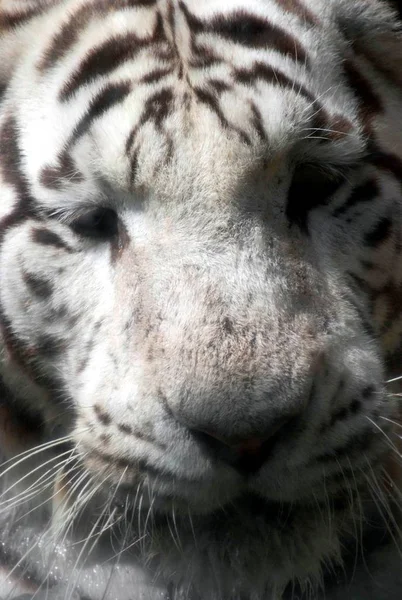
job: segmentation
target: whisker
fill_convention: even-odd
[[[55,492],[51,496],[47,498],[39,504],[22,515],[15,520],[14,523],[17,523],[22,520],[26,518],[28,515],[37,510],[42,506],[53,500],[55,496],[59,493],[60,490],[59,490]],[[72,473],[72,472],[79,467],[75,465],[76,466],[71,467],[67,473],[68,474]],[[68,483],[67,482],[64,487],[68,487]],[[50,487],[50,485],[46,487]]]
[[[4,490],[0,496],[1,499],[5,494],[9,493],[11,489],[12,489],[23,481],[27,478],[30,477],[39,470],[44,468],[50,463],[55,461],[59,461],[62,456],[71,455],[72,451],[71,449],[60,454],[55,456],[31,470],[16,481],[5,490]],[[4,503],[1,501],[0,506]],[[56,465],[56,469],[57,467],[60,465]]]
[[[401,457],[401,454],[399,450],[392,441],[387,433],[374,421],[367,415],[366,416],[366,417],[370,423],[376,427],[378,431],[380,431],[384,437],[385,437],[389,444],[390,448],[394,450],[399,457]]]
[[[14,468],[26,460],[39,453],[65,443],[74,439],[70,436],[66,436],[54,441],[45,443],[23,452],[1,463],[2,468],[3,467],[11,462],[14,463],[3,471],[0,472],[0,478],[4,476],[13,468]]]

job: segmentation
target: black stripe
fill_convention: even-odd
[[[277,69],[261,62],[255,62],[250,68],[235,68],[233,71],[233,75],[238,82],[245,85],[252,85],[258,83],[258,81],[263,81],[270,84],[283,87],[290,90],[294,90],[295,94],[302,96],[310,103],[316,102],[316,100],[313,94],[303,85],[295,81]]]
[[[351,192],[348,198],[345,203],[341,206],[335,209],[332,214],[336,218],[342,215],[346,212],[351,208],[363,202],[370,202],[379,196],[380,192],[378,184],[375,179],[371,179],[355,187]]]
[[[26,219],[34,217],[39,218],[35,210],[34,201],[22,170],[22,156],[18,142],[18,131],[16,122],[14,117],[10,116],[4,123],[0,133],[0,171],[3,181],[12,187],[16,192],[18,199],[17,204],[13,211],[0,221],[0,243],[7,229],[21,223]]]
[[[49,0],[45,2],[37,2],[37,6],[26,8],[19,11],[0,11],[0,30],[13,29],[26,24],[26,22],[42,14],[47,9],[51,7],[56,2]]]
[[[155,93],[145,101],[144,110],[141,116],[139,123],[140,126],[151,120],[154,122],[156,128],[160,129],[162,123],[167,117],[169,115],[174,103],[174,95],[172,89],[165,87]]]
[[[385,152],[378,148],[374,146],[369,157],[369,162],[379,169],[386,171],[390,173],[402,184],[402,160],[396,155],[392,153]]]
[[[8,84],[4,83],[5,82],[0,82],[0,102],[3,100],[7,90]]]
[[[250,100],[250,105],[252,113],[252,123],[259,136],[262,140],[267,141],[267,134],[264,128],[264,122],[260,111],[254,102]]]
[[[34,357],[38,355],[41,357],[52,358],[56,355],[65,350],[66,346],[66,341],[62,338],[57,337],[53,335],[44,334],[35,339],[35,344],[31,350]]]
[[[93,19],[98,19],[103,16],[125,8],[148,7],[156,6],[157,0],[94,0],[81,7],[69,17],[55,36],[37,66],[40,71],[44,71],[50,68],[63,58],[79,39],[81,33]]]
[[[359,104],[359,110],[360,118],[365,128],[367,134],[371,134],[371,121],[377,114],[383,111],[382,103],[379,97],[374,91],[370,83],[363,75],[359,69],[355,66],[351,60],[345,60],[343,66],[345,75],[349,88],[354,92]]]
[[[173,67],[163,67],[152,70],[148,73],[142,77],[139,81],[139,83],[144,84],[151,84],[161,80],[173,72]]]
[[[317,129],[317,133],[313,130],[310,135],[314,135],[318,133],[322,136],[322,129],[327,129],[331,131],[325,133],[328,139],[338,139],[349,133],[353,129],[353,125],[346,117],[339,115],[331,116],[316,98],[311,91],[306,88],[303,84],[291,78],[276,68],[258,61],[248,68],[236,68],[232,71],[235,79],[238,83],[249,86],[257,84],[260,80],[271,85],[282,87],[293,92],[299,97],[304,98],[307,103],[311,105],[313,115],[312,126]]]
[[[369,427],[353,437],[343,445],[332,448],[322,454],[315,457],[312,461],[312,463],[316,462],[321,463],[336,462],[341,458],[352,454],[356,454],[356,452],[363,453],[368,450],[374,441],[374,433],[372,427]]]
[[[152,121],[157,129],[160,130],[162,123],[167,117],[169,115],[174,103],[174,95],[172,89],[168,87],[164,87],[153,94],[146,100],[143,111],[139,119],[138,123],[134,126],[129,135],[126,142],[126,152],[129,153],[132,148],[139,130],[147,121]],[[136,159],[132,160],[136,163]]]
[[[58,164],[55,166],[47,165],[42,168],[40,175],[40,183],[45,187],[51,189],[60,190],[67,179],[68,183],[77,183],[83,181],[84,177],[78,168],[73,158],[66,149],[57,157]]]
[[[122,83],[109,84],[91,100],[88,110],[84,116],[75,127],[67,144],[67,147],[71,147],[75,142],[87,132],[94,120],[100,117],[108,110],[125,99],[131,91],[131,82],[120,82]]]
[[[71,167],[74,163],[69,153],[72,146],[88,131],[94,120],[100,117],[111,108],[125,99],[131,91],[131,82],[126,81],[117,83],[111,83],[107,85],[92,99],[86,112],[74,128],[70,137],[65,145],[64,149],[58,157],[59,166],[53,167],[48,165],[43,170],[41,174],[41,180],[42,184],[58,189],[61,185],[63,178],[71,179]],[[75,179],[79,181],[83,175],[77,172]]]
[[[26,285],[34,295],[44,300],[49,298],[53,293],[53,286],[49,281],[42,278],[34,274],[26,272],[23,272],[22,276],[24,281]]]
[[[43,245],[65,250],[68,252],[73,252],[72,248],[65,243],[60,236],[53,232],[47,229],[43,228],[34,228],[32,232],[32,240],[36,243]]]
[[[187,6],[180,1],[179,6],[185,16],[190,29],[195,34],[213,34],[237,44],[251,48],[276,50],[284,55],[289,56],[295,61],[307,66],[309,62],[306,52],[300,41],[283,29],[263,18],[240,9],[228,15],[218,15],[207,21],[202,20],[189,11]]]
[[[195,87],[193,90],[199,101],[207,106],[216,114],[219,119],[222,126],[226,129],[236,132],[239,136],[247,145],[251,145],[251,140],[247,133],[228,121],[225,116],[220,106],[219,101],[216,95],[205,89]]]
[[[130,33],[109,39],[99,46],[92,49],[87,54],[71,77],[65,82],[59,93],[59,100],[63,102],[69,100],[74,93],[82,86],[89,84],[97,78],[107,74],[115,69],[125,62],[132,59],[144,48],[149,46],[157,41],[160,34],[157,26],[157,30],[150,36],[146,38],[139,38],[135,33]]]

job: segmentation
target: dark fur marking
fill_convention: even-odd
[[[370,271],[375,269],[376,267],[376,266],[372,261],[364,259],[360,260],[360,262],[363,269],[366,270]]]
[[[343,138],[351,132],[354,128],[353,123],[345,117],[340,115],[330,115],[324,107],[315,98],[312,102],[313,116],[311,122],[313,128],[309,136],[319,136],[321,142],[335,141]],[[294,85],[292,89],[296,89]],[[298,91],[298,85],[296,87]]]
[[[58,338],[52,335],[40,335],[36,340],[35,347],[33,348],[33,352],[42,356],[51,357],[58,354],[64,350],[66,346],[66,341],[62,338]]]
[[[0,324],[6,348],[11,358],[34,383],[50,392],[49,399],[52,403],[57,403],[62,400],[60,392],[61,386],[59,381],[44,374],[41,368],[38,368],[37,360],[40,349],[40,344],[46,341],[42,338],[38,339],[39,346],[34,347],[27,344],[25,340],[19,339],[12,327],[10,322],[0,309]]]
[[[357,274],[351,271],[346,271],[346,275],[352,280],[355,287],[356,288],[357,288],[359,292],[363,292],[366,296],[371,294],[371,289],[368,283],[361,277]]]
[[[139,81],[139,83],[144,84],[152,84],[157,82],[171,74],[173,71],[173,67],[161,67],[151,71],[147,74],[142,77]]]
[[[67,150],[63,150],[59,155],[57,159],[58,165],[54,166],[48,165],[43,168],[40,175],[40,183],[46,188],[58,190],[62,189],[64,181],[68,184],[74,183],[78,183],[84,180],[83,174],[79,170],[74,160]]]
[[[100,117],[108,110],[114,106],[124,101],[131,91],[131,82],[122,82],[115,84],[109,84],[91,100],[89,107],[86,113],[73,130],[72,134],[67,146],[70,147],[81,137],[88,131],[94,120]]]
[[[196,39],[192,35],[191,46],[191,56],[188,62],[189,67],[195,69],[201,69],[206,68],[223,63],[223,60],[212,48],[201,42],[196,41]]]
[[[131,158],[130,159],[130,173],[131,183],[134,184],[136,178],[138,173],[139,152],[139,151],[138,147],[132,154]]]
[[[357,453],[357,452],[362,453],[369,449],[373,442],[373,431],[371,427],[364,430],[344,444],[331,449],[313,459],[316,461],[322,463],[336,461],[342,457]]]
[[[48,1],[45,5],[38,2],[38,6],[28,7],[17,12],[10,12],[5,10],[0,12],[0,31],[8,29],[14,29],[25,24],[28,21],[40,15],[46,9],[52,4]]]
[[[190,29],[195,34],[204,33],[217,35],[231,42],[251,48],[274,49],[286,56],[290,56],[295,61],[301,63],[307,67],[309,63],[305,49],[297,39],[281,28],[267,20],[242,10],[236,11],[229,15],[218,15],[207,21],[203,21],[190,12],[184,2],[179,2],[180,9],[185,16]]]
[[[95,404],[93,408],[94,408],[94,411],[97,418],[103,425],[107,426],[111,425],[112,421],[112,419],[110,415],[102,409],[102,408],[99,404]]]
[[[2,82],[0,82],[0,102],[2,101],[6,93],[8,86],[6,83]]]
[[[156,128],[160,129],[162,123],[168,116],[174,101],[173,91],[169,88],[163,88],[148,98],[145,104],[144,110],[139,122],[142,125],[151,119],[154,123]]]
[[[223,319],[222,326],[224,330],[227,334],[233,334],[235,330],[233,321],[228,317],[226,317]]]
[[[157,441],[150,435],[138,430],[134,430],[130,425],[124,424],[118,424],[117,426],[119,431],[125,435],[129,435],[140,440],[148,443],[158,447],[163,450],[166,449],[166,445],[162,443]]]
[[[369,81],[364,76],[359,69],[357,69],[351,60],[346,60],[343,65],[344,71],[348,86],[354,92],[359,104],[359,113],[363,126],[365,127],[366,133],[370,134],[372,120],[375,116],[383,111],[382,103],[379,97],[374,91]]]
[[[134,126],[129,135],[126,142],[126,152],[130,153],[139,130],[147,121],[152,120],[159,131],[163,122],[169,114],[174,101],[173,91],[170,88],[166,87],[159,90],[149,97],[145,104],[143,111],[139,119],[138,123]],[[132,157],[132,173],[137,165],[137,158],[135,152]]]
[[[347,199],[343,205],[335,209],[332,214],[333,217],[337,218],[343,215],[351,208],[363,202],[370,202],[379,196],[380,190],[377,182],[374,178],[369,180],[353,188]]]
[[[352,401],[349,407],[350,412],[354,415],[358,413],[361,409],[362,408],[362,404],[360,400],[355,399],[355,400]]]
[[[396,154],[384,152],[378,148],[374,147],[370,160],[371,164],[382,170],[387,171],[393,175],[401,184],[402,182],[402,161]]]
[[[67,307],[64,305],[57,307],[51,307],[47,314],[45,318],[49,323],[53,323],[58,320],[67,320],[69,328],[73,328],[76,325],[77,317],[70,316]]]
[[[336,422],[340,421],[345,420],[349,413],[348,408],[349,407],[343,407],[343,408],[333,415],[331,419],[331,426],[333,426]]]
[[[64,58],[72,47],[78,40],[83,29],[85,29],[94,17],[106,16],[114,12],[125,8],[144,7],[152,7],[156,5],[156,0],[112,0],[94,0],[80,7],[68,18],[54,37],[49,47],[47,48],[37,66],[40,71],[44,71],[52,67],[57,62]]]
[[[294,90],[296,95],[304,97],[309,104],[316,102],[314,95],[303,85],[296,82],[276,68],[261,62],[255,62],[250,68],[236,68],[233,70],[233,74],[237,82],[246,85],[251,85],[255,84],[259,81],[263,81],[267,83],[285,88],[285,89]]]
[[[84,370],[88,363],[90,358],[90,354],[93,347],[94,341],[102,325],[102,321],[100,318],[95,324],[91,335],[87,341],[86,341],[83,353],[85,355],[81,359],[78,365],[77,370],[78,375]]]
[[[250,105],[252,113],[252,122],[253,126],[260,138],[264,141],[268,141],[267,134],[265,130],[262,116],[260,111],[257,107],[253,101],[250,101]]]
[[[360,410],[362,405],[360,400],[355,399],[347,406],[343,407],[338,411],[332,415],[331,420],[329,426],[332,427],[338,422],[343,421],[358,413]]]
[[[50,246],[55,248],[64,250],[70,253],[74,251],[69,245],[65,243],[59,235],[47,229],[43,228],[34,228],[32,231],[32,239],[35,243],[46,246]]]
[[[157,26],[157,30],[150,36],[146,38],[140,38],[135,34],[131,32],[124,35],[116,36],[103,42],[101,45],[93,48],[87,53],[75,71],[64,84],[59,93],[58,97],[61,102],[68,101],[77,92],[80,87],[90,84],[96,79],[109,73],[117,68],[123,63],[133,59],[142,49],[149,46],[158,39],[159,32]]]
[[[116,467],[125,471],[129,470],[133,471],[137,474],[139,472],[153,475],[159,478],[162,474],[159,470],[151,466],[145,461],[140,459],[132,461],[123,457],[117,457],[108,453],[90,448],[88,451],[88,456],[92,456],[109,465],[113,465]]]
[[[231,90],[231,86],[225,82],[221,80],[213,78],[212,78],[208,80],[208,86],[214,90],[217,94],[221,94],[227,91]]]
[[[366,246],[373,247],[380,245],[389,236],[392,229],[393,222],[390,218],[384,217],[377,224],[373,230],[365,234],[364,238],[364,242]]]
[[[32,293],[38,297],[44,300],[49,298],[53,293],[53,286],[49,281],[35,275],[27,272],[23,272],[22,276],[25,283]]]
[[[0,242],[2,240],[6,230],[17,225],[30,218],[34,218],[39,219],[34,206],[34,199],[31,194],[22,171],[22,157],[18,142],[18,130],[16,122],[13,116],[10,116],[4,123],[0,133],[0,170],[3,180],[12,187],[13,187],[18,197],[18,201],[14,210],[0,221]]]
[[[173,92],[170,88],[165,87],[153,94],[146,102],[142,113],[137,124],[132,129],[126,141],[126,150],[127,154],[131,153],[130,162],[131,183],[134,184],[138,169],[138,162],[139,148],[135,147],[135,141],[140,128],[147,122],[153,122],[157,130],[161,132],[163,123],[170,113],[174,104],[174,96]],[[166,157],[169,158],[169,151]]]
[[[368,398],[372,397],[376,390],[375,386],[371,385],[366,387],[365,387],[362,392],[362,395],[363,399],[367,400]]]
[[[169,405],[168,400],[166,396],[161,389],[158,389],[157,393],[157,397],[160,401],[164,408],[168,416],[176,421],[176,418],[170,406]]]
[[[117,426],[119,431],[127,435],[133,435],[133,430],[129,425],[123,424],[118,424],[118,426]]]
[[[223,128],[231,130],[235,132],[247,145],[251,145],[251,140],[247,133],[229,122],[226,118],[219,104],[219,100],[216,95],[210,92],[205,89],[197,88],[192,88],[197,97],[199,101],[208,106],[217,116]]]
[[[359,318],[361,324],[367,335],[373,339],[376,339],[376,333],[373,324],[369,321],[368,317],[360,306],[358,306],[354,299],[349,298],[349,301],[355,310]],[[367,294],[367,290],[365,293]]]

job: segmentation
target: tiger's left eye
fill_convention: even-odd
[[[97,208],[88,211],[82,214],[71,222],[70,227],[76,233],[84,237],[106,240],[118,235],[118,217],[115,211],[109,208]]]
[[[292,182],[289,188],[286,211],[286,215],[289,221],[298,225],[301,229],[306,230],[309,212],[316,207],[324,204],[329,200],[345,181],[345,177],[341,175],[331,173],[324,170],[315,165],[298,165],[294,172]]]

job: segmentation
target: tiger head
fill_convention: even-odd
[[[253,593],[259,598],[296,580],[319,579],[325,562],[340,561],[343,536],[353,535],[353,522],[365,512],[360,505],[376,484],[376,468],[386,462],[396,405],[385,391],[386,363],[397,357],[401,339],[391,326],[400,313],[389,304],[398,290],[400,185],[391,158],[376,125],[386,112],[379,90],[361,72],[366,58],[356,57],[342,23],[359,21],[355,39],[394,29],[394,15],[373,3],[357,2],[359,11],[347,21],[342,2],[224,2],[71,2],[41,7],[41,14],[2,34],[11,62],[2,67],[8,85],[2,102],[0,130],[1,248],[0,259],[3,381],[23,407],[40,412],[48,432],[57,424],[72,440],[82,468],[90,472],[99,494],[144,516],[148,539],[141,551],[180,586],[186,580],[208,598]]]

